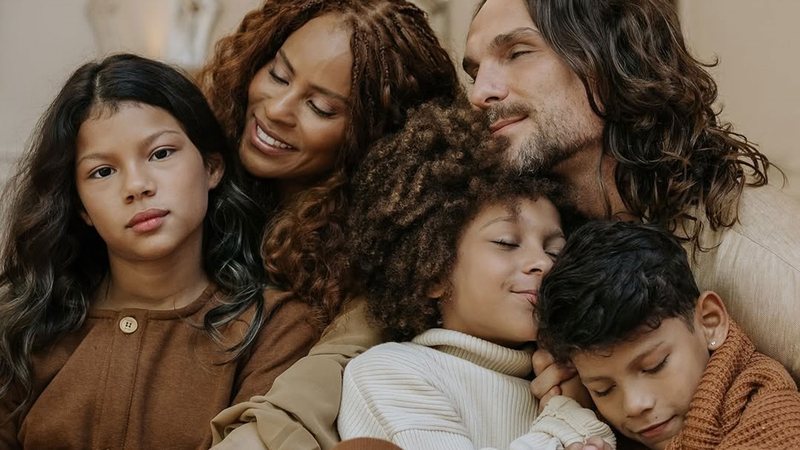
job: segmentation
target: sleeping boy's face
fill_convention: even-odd
[[[670,318],[663,320],[657,329],[646,329],[633,340],[619,343],[606,350],[596,352],[586,351],[575,353],[571,358],[583,383],[589,391],[600,413],[619,431],[625,435],[654,449],[664,449],[672,437],[681,430],[691,400],[709,359],[709,344],[706,331],[696,316],[692,330],[683,318]]]

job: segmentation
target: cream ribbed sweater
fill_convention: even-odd
[[[598,420],[591,411],[582,408],[569,398],[558,397],[550,401],[540,417],[536,417],[537,403],[529,391],[530,381],[525,379],[531,372],[531,352],[503,347],[459,332],[432,328],[406,343],[387,343],[374,347],[350,362],[345,371],[342,402],[338,424],[342,439],[364,436],[386,439],[406,449],[438,449],[449,450],[482,448],[541,449],[557,449],[596,434],[614,445],[614,437],[608,426]]]

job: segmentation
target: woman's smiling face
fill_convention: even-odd
[[[311,185],[331,170],[343,143],[348,122],[348,105],[351,87],[353,55],[350,46],[350,33],[339,16],[328,14],[311,20],[290,35],[278,51],[275,57],[257,72],[249,86],[247,116],[239,151],[242,164],[249,173],[262,179],[275,179],[282,194],[295,192]]]

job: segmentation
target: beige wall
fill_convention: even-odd
[[[101,56],[86,14],[87,0],[0,0],[0,185],[6,180],[18,156],[23,150],[37,120],[43,113],[71,72],[84,62]],[[224,0],[222,11],[212,34],[215,38],[232,31],[238,24],[244,12],[259,4],[260,0]],[[123,15],[129,13],[126,9],[138,2],[148,11],[164,10],[164,0],[109,0],[118,4]],[[130,16],[142,20],[136,25],[144,36],[158,31],[146,28],[155,21],[141,14]],[[144,39],[135,40],[127,47],[121,43],[112,44],[110,51],[145,51],[136,45]]]
[[[0,0],[0,181],[6,176],[8,166],[21,151],[36,121],[56,93],[59,85],[64,81],[67,73],[83,60],[93,57],[92,37],[81,7],[82,1],[72,0]]]
[[[719,103],[723,108],[723,118],[733,124],[734,128],[759,145],[760,150],[785,171],[788,178],[787,191],[800,198],[800,147],[794,133],[800,130],[800,31],[796,24],[800,14],[800,0],[680,0],[679,9],[687,41],[696,56],[705,61],[713,61],[714,56],[719,57],[719,65],[711,70],[717,80],[719,89]],[[773,179],[779,183],[780,175],[773,171]]]

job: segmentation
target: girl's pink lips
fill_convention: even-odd
[[[169,214],[168,210],[156,208],[151,208],[138,213],[133,216],[126,225],[126,228],[130,228],[137,232],[147,232],[152,231],[160,227],[164,220],[164,217]]]

